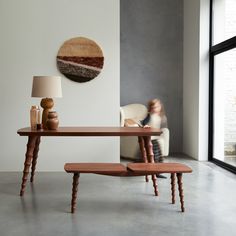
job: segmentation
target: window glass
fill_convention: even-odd
[[[213,156],[214,158],[235,166],[236,166],[236,49],[233,49],[222,53],[215,56],[214,61],[214,124],[213,128],[214,132],[213,137]]]
[[[213,32],[212,37],[213,42],[211,43],[214,45],[233,37],[236,35],[236,0],[213,0],[213,7],[212,11],[213,17],[213,22],[212,28]]]

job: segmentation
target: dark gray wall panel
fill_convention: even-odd
[[[163,100],[166,110],[169,123],[170,133],[170,152],[182,152],[182,137],[183,115],[183,22],[183,0],[120,0],[121,40],[121,105],[125,105],[131,103],[141,103],[146,104],[148,100],[158,97]]]

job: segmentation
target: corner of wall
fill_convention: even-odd
[[[200,161],[208,161],[208,132],[209,110],[209,29],[209,20],[210,4],[210,0],[200,0],[200,17],[199,34],[200,38],[199,45],[199,109],[199,120],[198,127],[199,125],[198,138],[198,148],[199,152],[198,159]]]
[[[184,35],[183,37],[184,41],[183,50],[184,48],[183,79],[183,152],[195,159],[198,159],[199,133],[198,134],[199,112],[199,52],[199,32],[200,4],[200,0],[194,1],[184,0]]]
[[[208,115],[209,85],[209,0],[202,0],[192,1],[184,0],[184,61],[183,106],[184,110],[183,117],[184,124],[183,129],[183,151],[188,155],[200,161],[204,161],[208,160]]]

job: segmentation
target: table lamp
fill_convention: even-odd
[[[48,113],[52,108],[54,104],[53,99],[51,98],[62,97],[61,81],[61,77],[59,76],[34,76],[33,79],[32,90],[31,97],[41,97],[42,99],[40,104],[43,109],[42,118],[42,122],[43,128],[47,128],[46,124]]]

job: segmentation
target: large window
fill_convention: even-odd
[[[218,164],[236,173],[236,0],[211,0],[210,25],[210,90],[209,135],[209,159]]]

